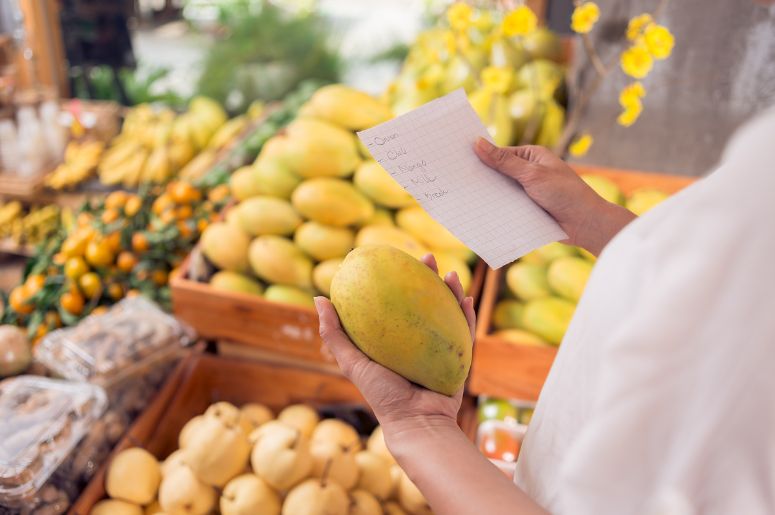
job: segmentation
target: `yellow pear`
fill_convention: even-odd
[[[393,488],[393,481],[390,469],[390,463],[382,457],[370,451],[360,451],[355,456],[355,460],[359,470],[359,477],[356,488],[370,492],[372,494],[381,501],[388,499]]]
[[[233,479],[225,486],[220,499],[220,509],[221,515],[279,515],[281,511],[281,501],[278,495],[264,480],[253,474],[243,474]]]
[[[262,404],[254,403],[249,403],[244,405],[240,408],[241,422],[242,427],[247,426],[251,428],[248,435],[257,428],[274,419],[274,415],[270,408]]]
[[[329,441],[314,441],[311,445],[311,452],[313,460],[312,476],[320,478],[326,477],[330,481],[336,482],[346,490],[352,489],[356,484],[358,480],[358,467],[353,453],[348,452],[335,442]]]
[[[200,422],[204,419],[204,415],[199,415],[192,418],[184,425],[179,434],[178,439],[178,445],[181,449],[185,448],[190,440],[191,435],[195,432]]]
[[[402,507],[412,515],[432,515],[431,509],[421,492],[419,490],[409,478],[406,473],[402,473],[400,479],[398,487],[398,500]]]
[[[355,490],[349,493],[350,499],[349,515],[383,515],[383,511],[377,499],[369,492],[362,490]]]
[[[357,452],[362,448],[360,436],[352,426],[338,419],[324,419],[315,428],[311,436],[311,441],[313,444],[317,442],[330,442],[339,445],[344,451],[353,453]]]
[[[154,500],[151,504],[147,505],[144,510],[144,515],[165,515],[164,512],[159,503],[158,500]]]
[[[383,506],[384,515],[407,515],[407,513],[398,503],[390,501],[392,502],[385,503]]]
[[[156,458],[146,450],[136,447],[124,450],[117,454],[111,462],[108,468],[105,485],[107,493],[111,498],[127,501],[131,503],[142,505],[148,504],[155,499],[161,480],[161,473],[159,464]]]
[[[112,499],[105,499],[95,504],[90,511],[90,515],[143,515],[143,511],[140,506],[125,501]]]
[[[192,435],[184,451],[183,458],[187,465],[193,470],[197,477],[207,484],[220,487],[224,486],[228,481],[242,472],[247,464],[251,450],[249,442],[238,422],[236,424],[226,423],[218,417],[206,415]]]
[[[256,430],[252,438],[255,442],[251,455],[251,463],[254,473],[266,481],[269,485],[278,490],[286,490],[297,484],[308,476],[312,468],[312,457],[310,453],[309,441],[297,428],[270,422]]]
[[[178,515],[203,515],[209,513],[215,505],[216,499],[216,492],[212,487],[200,481],[191,469],[185,465],[177,468],[168,475],[163,478],[159,491],[159,503],[166,513]]]
[[[388,449],[385,443],[383,431],[380,425],[373,431],[367,442],[367,450],[376,455],[382,458],[392,465],[396,463],[394,458]]]
[[[174,470],[180,466],[185,466],[184,451],[183,449],[178,449],[169,455],[162,463],[160,469],[163,478],[168,475]]]
[[[316,479],[308,479],[289,492],[283,505],[282,515],[348,515],[350,502],[344,489],[337,482],[323,481]]]
[[[313,432],[319,421],[319,417],[317,411],[308,405],[300,404],[291,405],[283,409],[278,415],[277,420],[297,429],[307,438],[311,437]]]

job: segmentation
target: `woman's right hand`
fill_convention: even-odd
[[[582,247],[597,256],[611,239],[636,216],[624,208],[606,201],[587,185],[565,162],[542,146],[498,147],[481,137],[475,145],[475,151],[481,161],[490,167],[518,181],[529,197],[551,215],[568,235],[567,243]]]

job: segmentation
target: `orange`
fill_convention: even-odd
[[[44,320],[44,324],[49,328],[58,328],[62,326],[60,315],[55,311],[50,311],[45,314]]]
[[[132,235],[131,244],[133,250],[138,253],[144,252],[148,250],[150,246],[147,238],[145,234],[139,232]]]
[[[117,301],[121,299],[124,295],[124,290],[121,284],[114,283],[109,285],[107,291],[108,295],[111,299]]]
[[[166,193],[159,196],[153,203],[152,208],[152,212],[157,215],[161,215],[161,213],[168,209],[174,206],[174,202]]]
[[[55,265],[57,265],[61,266],[65,264],[67,260],[67,256],[63,253],[62,252],[58,252],[53,256],[52,261]]]
[[[114,191],[107,196],[105,202],[105,208],[108,209],[118,210],[123,208],[127,200],[128,196],[127,192],[121,191]]]
[[[200,219],[197,223],[197,228],[200,233],[204,231],[210,223],[205,219]]]
[[[33,345],[37,343],[47,334],[49,330],[47,326],[43,324],[40,324],[37,329],[35,334],[33,338]]]
[[[26,315],[32,313],[34,310],[34,306],[28,302],[29,296],[26,287],[21,285],[14,288],[11,292],[9,298],[9,303],[14,311],[19,314]]]
[[[78,279],[78,283],[81,290],[86,297],[90,299],[94,298],[100,295],[102,288],[101,280],[98,274],[94,272],[90,272],[83,275]]]
[[[30,298],[43,288],[46,280],[45,276],[38,274],[33,274],[28,277],[25,283],[25,287],[28,295]]]
[[[109,265],[113,262],[114,256],[110,249],[109,244],[106,240],[95,240],[90,242],[89,242],[86,248],[86,259],[92,266],[99,267],[104,267]]]
[[[105,306],[100,305],[96,307],[92,310],[91,315],[97,316],[102,315],[108,312],[108,308]]]
[[[82,313],[84,306],[84,298],[76,291],[70,291],[65,293],[64,293],[60,299],[60,305],[64,310],[73,315],[79,315]]]
[[[164,212],[159,216],[159,217],[162,222],[166,225],[168,225],[172,223],[177,219],[173,210],[168,210]]]
[[[77,219],[77,223],[78,227],[84,227],[89,225],[93,219],[92,213],[82,212],[78,214]]]
[[[178,230],[180,233],[181,237],[186,238],[190,237],[193,233],[193,231],[189,225],[189,224],[183,221],[179,221],[177,225]]]
[[[193,213],[193,210],[190,205],[183,205],[176,208],[175,213],[178,220],[186,220],[192,217]]]
[[[113,208],[105,210],[102,214],[101,219],[104,224],[110,224],[118,220],[120,215],[119,211]]]
[[[105,238],[109,249],[114,254],[118,253],[121,249],[122,245],[121,244],[121,233],[117,231],[112,233]]]
[[[168,278],[168,273],[163,270],[154,270],[151,277],[154,283],[159,286],[163,286],[167,284]]]
[[[76,280],[83,275],[89,271],[89,267],[82,257],[73,257],[68,259],[64,266],[64,272],[65,276],[73,280]]]
[[[126,295],[127,298],[132,298],[137,297],[141,295],[140,291],[136,289],[132,289],[128,291]]]
[[[169,187],[169,191],[173,201],[178,204],[188,204],[197,201],[201,199],[201,192],[189,183],[181,181],[179,182],[171,183]]]
[[[219,202],[224,200],[229,197],[230,191],[228,184],[222,184],[217,186],[210,191],[208,195],[208,199],[212,202]]]
[[[83,255],[89,240],[76,234],[75,234],[68,237],[63,243],[61,249],[61,253],[66,257],[75,257]]]
[[[127,251],[123,251],[118,255],[117,262],[117,266],[121,271],[126,272],[131,272],[136,265],[138,261],[136,257],[131,252]]]
[[[135,195],[128,198],[124,207],[124,214],[128,217],[132,217],[136,215],[141,210],[142,206],[142,199]]]

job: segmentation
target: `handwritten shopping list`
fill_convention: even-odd
[[[468,101],[463,90],[459,89],[392,120],[358,133],[359,137],[374,157],[406,191],[410,193],[428,213],[477,254],[492,268],[499,268],[543,245],[566,238],[566,234],[552,218],[529,198],[518,183],[481,163],[472,148],[479,137],[491,138]]]

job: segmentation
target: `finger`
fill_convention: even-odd
[[[482,162],[491,168],[519,181],[524,180],[531,168],[529,162],[515,154],[512,149],[496,146],[484,138],[479,138],[474,148],[477,155]]]
[[[461,303],[464,297],[464,292],[457,273],[456,271],[451,271],[446,274],[444,281],[456,297],[458,303]]]
[[[369,360],[366,356],[356,348],[341,328],[340,322],[337,314],[333,306],[329,300],[324,297],[318,297],[314,298],[315,306],[318,312],[320,326],[319,330],[321,338],[326,346],[333,355],[345,375],[349,376],[358,363]]]
[[[472,340],[475,339],[476,320],[476,316],[474,308],[473,298],[469,296],[464,299],[461,304],[462,309],[466,318],[469,328],[471,332]]]
[[[422,262],[430,268],[436,273],[438,274],[438,267],[437,263],[433,254],[429,253],[429,254],[424,255],[421,259]]]

